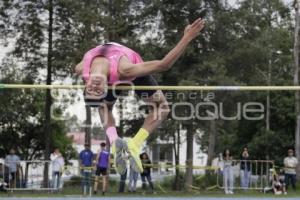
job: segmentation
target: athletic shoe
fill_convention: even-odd
[[[112,151],[114,158],[114,165],[117,172],[118,173],[121,175],[123,175],[125,174],[127,170],[127,166],[126,161],[124,158],[123,153],[124,147],[125,149],[126,144],[121,138],[117,138],[112,145]]]
[[[130,138],[127,142],[127,144],[125,148],[125,152],[126,150],[129,155],[129,158],[130,162],[133,166],[132,167],[134,171],[138,173],[142,173],[143,172],[143,168],[142,163],[140,157],[140,147],[137,146],[134,140]]]

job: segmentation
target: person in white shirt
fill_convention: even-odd
[[[233,167],[233,158],[229,149],[226,149],[223,154],[223,178],[225,194],[234,194],[233,190],[234,182]]]
[[[285,158],[284,161],[285,180],[286,186],[286,188],[287,190],[291,182],[291,184],[293,189],[296,190],[296,168],[298,164],[298,161],[296,157],[294,157],[294,151],[293,149],[289,149],[288,152],[288,157]]]
[[[14,149],[11,149],[9,153],[10,154],[6,156],[5,161],[7,168],[8,166],[9,172],[9,176],[10,176],[9,180],[9,184],[11,188],[15,188],[16,186],[18,171],[20,167],[20,158],[16,153]]]
[[[56,148],[53,153],[52,153],[50,157],[52,166],[52,187],[57,189],[58,188],[60,187],[60,179],[63,171],[64,165],[64,159],[58,148]]]

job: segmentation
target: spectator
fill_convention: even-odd
[[[287,194],[286,189],[286,184],[285,184],[283,179],[282,179],[276,174],[273,175],[272,185],[272,189],[274,194],[276,195]]]
[[[143,172],[141,173],[142,185],[143,190],[146,190],[146,178],[152,191],[153,192],[154,192],[154,188],[151,178],[151,162],[147,153],[143,153],[140,155],[143,166]]]
[[[103,180],[102,189],[102,195],[106,195],[105,194],[107,187],[107,173],[109,164],[110,154],[106,149],[106,145],[105,143],[101,143],[100,145],[101,147],[97,155],[96,162],[97,167],[96,171],[96,175],[94,185],[94,194],[97,194],[99,178],[100,175],[102,175],[102,182]]]
[[[215,157],[212,161],[211,167],[214,168],[215,168],[214,173],[222,175],[223,173],[223,166],[224,168],[223,159],[223,152],[221,153],[219,153],[218,157]]]
[[[139,173],[135,171],[133,167],[134,165],[133,163],[132,165],[132,160],[130,160],[130,167],[129,182],[129,192],[136,192],[136,187]]]
[[[4,191],[4,190],[7,186],[8,181],[7,180],[7,175],[6,171],[7,171],[5,168],[5,163],[4,159],[0,158],[0,191]]]
[[[12,148],[9,153],[10,154],[6,156],[5,161],[6,164],[8,168],[9,172],[9,187],[12,188],[16,188],[16,183],[17,173],[19,169],[20,165],[20,159],[18,155],[16,155],[16,153],[14,149]]]
[[[286,185],[286,187],[287,191],[290,184],[291,183],[293,189],[296,190],[296,168],[298,164],[298,161],[296,157],[294,157],[294,151],[293,149],[289,149],[288,152],[288,158],[287,156],[284,160],[285,181]]]
[[[61,177],[64,167],[64,159],[58,148],[56,148],[52,154],[50,156],[52,167],[52,188],[59,189],[61,185]]]
[[[93,159],[94,155],[90,148],[89,144],[85,144],[85,149],[80,152],[79,158],[79,162],[81,171],[81,175],[83,176],[82,187],[83,194],[86,195],[87,191],[91,192],[91,184],[90,186],[92,170],[93,163]]]
[[[247,147],[244,147],[241,157],[241,172],[240,176],[241,180],[241,187],[245,189],[248,189],[249,187],[251,175],[251,163],[249,154],[248,149]]]
[[[233,159],[231,153],[229,149],[226,149],[223,154],[223,174],[224,186],[225,194],[234,194],[233,191],[233,185],[234,179],[232,166],[233,164]]]

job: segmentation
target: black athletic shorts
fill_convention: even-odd
[[[109,89],[105,97],[99,100],[91,99],[86,98],[84,90],[84,99],[86,103],[86,105],[93,107],[99,107],[99,106],[103,100],[107,101],[108,102],[112,102],[116,101],[116,100],[121,93],[123,91],[119,90],[116,90],[114,91]],[[132,81],[132,84],[135,86],[147,86],[151,87],[152,86],[157,86],[158,84],[157,82],[152,75],[146,75],[148,76],[139,77]],[[135,90],[135,94],[136,94],[140,97],[150,97],[158,90]]]
[[[96,176],[100,176],[100,175],[104,176],[107,175],[107,168],[99,167],[97,167],[96,172]]]

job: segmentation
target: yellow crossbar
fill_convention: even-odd
[[[189,91],[244,91],[300,91],[300,86],[111,86],[107,87],[110,89],[127,90],[158,90]],[[84,89],[85,85],[60,85],[58,84],[54,85],[32,84],[0,84],[0,89]]]

